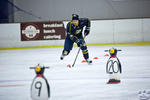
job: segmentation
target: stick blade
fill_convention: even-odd
[[[70,67],[74,67],[75,64],[74,64]]]

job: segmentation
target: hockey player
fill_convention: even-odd
[[[84,34],[86,37],[89,34],[90,30],[90,20],[86,18],[82,19],[84,18],[80,18],[79,20],[79,16],[76,14],[72,14],[72,19],[67,25],[66,33],[67,31],[67,33],[64,46],[64,49],[60,58],[61,60],[65,59],[63,58],[68,55],[72,49],[74,42],[79,46],[82,51],[84,59],[85,59],[88,64],[92,63],[92,60],[89,59],[89,55],[86,44],[83,37],[82,32],[84,27],[85,27]]]

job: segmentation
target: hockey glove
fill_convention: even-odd
[[[75,42],[79,39],[75,36],[71,34],[70,37],[71,40]]]
[[[84,31],[85,36],[87,36],[88,35],[90,31],[90,27],[86,27]]]
[[[74,42],[76,42],[78,46],[83,47],[81,46],[85,46],[85,41],[82,39],[78,39]]]

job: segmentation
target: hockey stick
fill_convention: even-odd
[[[80,46],[79,49],[77,53],[74,61],[72,65],[73,68],[75,64],[80,51]],[[85,34],[83,39],[85,39],[85,35],[86,36]]]
[[[74,66],[76,61],[80,51],[80,47],[77,53],[74,61],[72,65],[73,68]]]

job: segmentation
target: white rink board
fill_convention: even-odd
[[[21,47],[25,47],[40,46],[47,46],[51,45],[51,46],[55,45],[53,46],[58,45],[62,45],[64,44],[64,40],[56,40],[58,41],[54,40],[48,40],[50,41],[45,40],[31,41],[21,41],[20,25],[20,23],[15,23],[17,24],[0,24],[0,32],[1,30],[0,35],[1,33],[0,40],[0,48],[6,48]]]
[[[114,23],[114,38],[116,39],[114,39],[116,43],[121,42],[121,43],[128,42],[141,42],[143,39],[142,34],[143,36],[142,29],[142,19],[129,19],[131,20],[127,19],[129,20],[115,20]]]
[[[143,25],[143,29],[142,29],[144,34],[144,36],[143,34],[144,40],[145,42],[150,41],[150,19],[144,19],[142,23]]]
[[[86,40],[87,44],[92,44],[109,43],[113,43],[139,42],[150,42],[150,19],[124,19],[120,20],[101,20],[91,21],[91,30],[90,34],[86,37]],[[48,40],[30,41],[21,41],[20,27],[20,23],[15,23],[17,24],[0,24],[0,48],[8,48],[19,47],[23,47],[42,46],[49,46],[64,45],[64,40]],[[67,23],[65,20],[64,22],[65,28]]]

